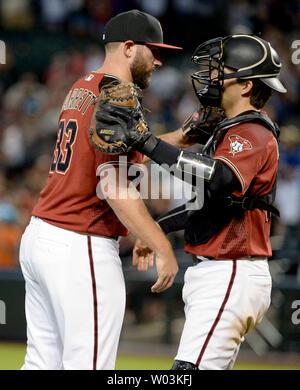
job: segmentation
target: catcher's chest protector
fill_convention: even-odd
[[[273,187],[267,194],[261,197],[250,197],[251,185],[243,197],[237,197],[231,194],[222,194],[216,197],[210,197],[206,190],[204,205],[202,209],[192,212],[189,216],[184,233],[186,242],[195,246],[205,244],[226,225],[234,218],[241,218],[246,210],[253,210],[257,208],[262,210],[266,210],[270,213],[279,216],[279,211],[271,204],[274,202],[276,193],[276,179]],[[202,153],[213,157],[217,147],[231,127],[248,122],[257,122],[261,124],[272,132],[278,141],[279,135],[279,127],[271,121],[265,114],[255,111],[250,111],[229,120],[225,119],[217,126],[213,134],[204,147]]]

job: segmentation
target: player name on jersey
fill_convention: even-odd
[[[62,107],[62,111],[72,109],[72,110],[76,110],[80,112],[84,115],[89,107],[90,106],[94,103],[97,97],[93,92],[87,89],[81,88],[80,89],[76,88],[75,89],[71,89],[66,98],[64,102]]]

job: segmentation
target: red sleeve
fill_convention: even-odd
[[[99,171],[109,166],[116,166],[127,167],[127,171],[133,164],[143,164],[143,155],[136,151],[128,153],[124,153],[115,155],[103,153],[104,152],[98,151],[95,147],[95,172],[98,177],[99,175]]]
[[[275,138],[271,131],[270,131],[260,124],[252,123],[246,123],[230,128],[224,138],[217,147],[214,158],[223,162],[230,167],[238,179],[241,185],[241,191],[236,192],[237,195],[244,195],[252,181],[264,167],[268,160],[277,161],[277,143]],[[273,176],[272,168],[270,165],[270,180]]]

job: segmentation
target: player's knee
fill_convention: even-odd
[[[173,365],[171,369],[172,370],[198,370],[198,366],[192,363],[184,361],[179,360],[175,360]]]

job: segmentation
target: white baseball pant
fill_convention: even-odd
[[[186,320],[181,337],[178,351],[175,359],[189,362],[197,365],[200,370],[221,370],[232,369],[242,341],[245,335],[259,324],[270,305],[272,283],[267,260],[207,260],[188,268],[184,276],[183,299],[185,306],[185,314]]]
[[[20,250],[20,262],[25,281],[26,292],[25,307],[27,323],[27,351],[24,364],[22,369],[64,370],[105,370],[114,369],[119,339],[124,315],[126,295],[124,279],[117,240],[96,236],[89,236],[62,229],[33,216],[23,235]]]

